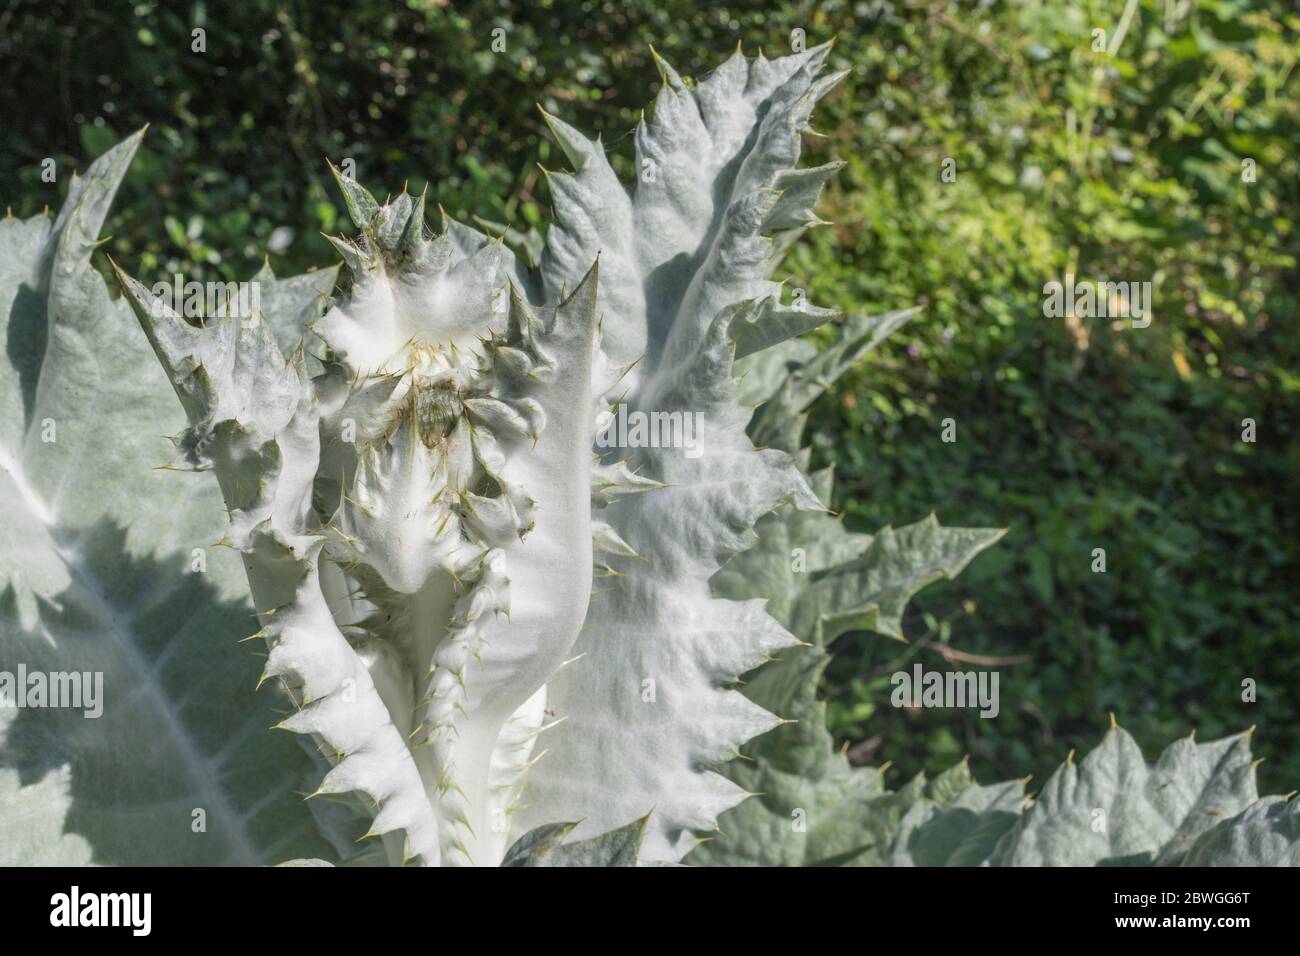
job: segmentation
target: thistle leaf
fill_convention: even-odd
[[[896,793],[887,792],[880,772],[870,769],[853,770],[825,727],[825,705],[817,693],[829,658],[824,647],[845,630],[867,629],[898,637],[902,611],[914,593],[938,578],[958,574],[974,556],[998,540],[1000,530],[942,528],[932,517],[896,532],[888,528],[873,536],[848,531],[830,513],[783,507],[757,523],[758,544],[728,561],[713,578],[714,591],[731,599],[767,598],[767,611],[804,641],[745,677],[743,694],[787,721],[744,748],[748,760],[732,762],[725,773],[747,791],[758,794],[722,816],[717,833],[689,856],[689,862],[704,865],[805,865],[820,863],[887,865],[901,822],[926,800],[926,781],[920,776]],[[778,363],[750,367],[761,375],[761,392],[803,395],[809,402],[858,356],[879,341],[878,329],[898,327],[894,320],[860,320],[844,330],[828,364],[817,354],[787,350]],[[803,429],[805,402],[771,407],[749,427],[785,435],[796,443]],[[821,501],[830,501],[832,476],[829,469],[812,475],[812,486]]]
[[[1229,819],[1221,822],[1201,835],[1184,858],[1184,866],[1300,866],[1300,803],[1293,798],[1273,796],[1259,800]]]
[[[550,824],[534,829],[519,839],[507,853],[501,865],[516,867],[628,867],[637,866],[640,846],[646,830],[647,822],[644,818],[593,838],[569,842],[563,842],[577,825],[573,823]]]
[[[665,487],[607,504],[603,521],[636,556],[611,556],[578,643],[582,656],[551,681],[548,703],[565,721],[545,739],[549,754],[530,774],[523,816],[528,827],[564,819],[565,807],[584,807],[579,834],[595,834],[653,810],[642,852],[646,861],[675,862],[746,792],[715,771],[750,738],[777,725],[778,719],[727,685],[795,639],[755,601],[724,601],[711,596],[707,581],[729,557],[751,546],[753,523],[785,501],[816,510],[820,504],[788,453],[756,450],[745,432],[751,413],[739,403],[734,360],[739,341],[747,352],[800,332],[833,313],[813,308],[795,319],[779,305],[780,287],[768,277],[775,246],[765,232],[791,219],[794,207],[781,205],[812,106],[840,77],[818,77],[829,47],[772,61],[734,56],[693,90],[656,54],[663,82],[652,120],[639,126],[636,137],[638,180],[630,194],[616,180],[600,147],[555,118],[547,117],[575,172],[549,176],[557,214],[541,269],[548,295],[572,284],[584,263],[600,253],[604,350],[613,364],[634,366],[617,388],[630,414],[669,416],[698,427],[691,447],[635,447],[607,456]]]
[[[1013,834],[1001,860],[1004,865],[1131,865],[1178,864],[1200,836],[1227,818],[1243,812],[1258,800],[1247,732],[1202,745],[1185,738],[1168,746],[1154,766],[1148,767],[1136,742],[1121,728],[1113,727],[1098,746],[1079,763],[1067,759],[1053,774]]]
[[[89,260],[103,220],[140,139],[139,133],[104,154],[73,182],[58,219],[0,220],[0,333],[12,346],[0,364],[0,497],[6,504],[0,527],[0,673],[28,675],[27,686],[0,688],[39,705],[33,674],[77,681],[81,706],[2,708],[6,725],[0,752],[0,857],[25,863],[252,864],[299,854],[331,854],[295,790],[313,790],[317,772],[305,752],[286,737],[266,734],[279,701],[271,690],[251,698],[259,663],[235,648],[235,639],[257,629],[239,562],[228,550],[215,547],[226,521],[216,486],[157,471],[184,419],[124,302],[113,300]]]

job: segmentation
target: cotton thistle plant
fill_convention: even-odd
[[[0,713],[0,860],[7,862],[324,862],[522,866],[798,863],[1296,862],[1296,802],[1256,796],[1246,739],[1174,745],[1149,772],[1135,744],[1117,730],[1077,769],[1069,762],[1030,809],[1018,785],[976,786],[966,766],[890,793],[879,770],[852,770],[831,745],[817,693],[827,642],[851,629],[902,637],[901,612],[915,590],[959,571],[1002,532],[942,527],[934,519],[868,536],[844,531],[826,512],[830,473],[809,475],[802,437],[808,407],[831,381],[912,314],[851,318],[822,352],[797,336],[836,316],[801,299],[788,303],[769,274],[790,242],[815,222],[816,197],[839,164],[797,167],[812,107],[842,76],[821,74],[828,46],[772,61],[737,54],[694,86],[656,56],[664,87],[635,135],[637,183],[620,184],[599,142],[546,115],[573,171],[547,173],[556,212],[538,273],[525,270],[503,243],[444,217],[439,235],[427,231],[424,196],[377,201],[348,177],[339,184],[359,234],[334,240],[349,279],[336,295],[334,269],[283,280],[264,268],[255,314],[184,317],[119,269],[116,301],[89,260],[140,134],[113,148],[73,183],[58,219],[0,220],[0,313],[12,363],[0,368],[0,490],[16,507],[0,529],[0,661],[104,671],[117,700],[99,722],[66,722],[56,711]],[[694,446],[607,449],[600,439],[616,408],[702,421]],[[251,602],[265,646],[260,695],[231,644]],[[188,482],[157,469],[156,435],[176,432],[177,469],[214,473]],[[282,697],[290,709],[276,724],[310,746],[265,731],[264,712]],[[1097,800],[1115,824],[1100,837],[1092,827]],[[356,850],[360,830],[383,844],[379,854]],[[806,831],[790,827],[792,809],[808,815]]]
[[[392,862],[493,864],[503,859],[516,815],[537,826],[583,817],[581,836],[651,815],[642,851],[647,860],[675,863],[744,793],[712,769],[779,720],[725,685],[795,639],[754,603],[711,598],[708,579],[727,557],[749,545],[755,519],[784,501],[822,508],[788,453],[756,450],[744,433],[750,411],[738,403],[732,361],[829,319],[831,311],[782,304],[771,270],[772,232],[807,226],[818,190],[837,166],[795,169],[812,106],[840,77],[818,77],[829,47],[773,61],[738,54],[693,91],[658,57],[664,84],[653,115],[637,131],[638,167],[656,171],[630,193],[616,180],[599,143],[546,116],[575,173],[549,175],[558,215],[536,283],[502,243],[449,220],[437,237],[426,235],[424,198],[404,194],[382,205],[345,176],[338,180],[360,236],[333,240],[351,274],[351,285],[286,358],[268,322],[230,316],[192,325],[124,273],[118,277],[191,422],[178,444],[186,467],[215,472],[232,519],[226,542],[241,551],[269,650],[264,677],[280,679],[299,707],[280,726],[314,737],[333,764],[319,792],[366,794]],[[678,448],[637,449],[609,461],[592,455],[615,402],[646,412],[703,415],[703,455],[692,461]],[[544,760],[536,742],[551,712],[559,719]],[[664,699],[647,709],[642,682],[662,683]],[[593,554],[605,586],[592,603]]]
[[[511,808],[543,715],[545,679],[564,661],[583,619],[591,580],[590,456],[596,339],[594,275],[557,307],[536,315],[514,288],[504,302],[503,245],[465,234],[425,237],[422,201],[404,195],[381,209],[356,185],[344,181],[350,207],[364,232],[358,245],[340,242],[353,272],[352,297],[331,309],[314,329],[325,345],[322,372],[312,382],[305,348],[285,360],[267,324],[232,317],[197,329],[159,304],[142,285],[122,277],[138,314],[193,423],[180,443],[188,465],[215,471],[233,519],[228,543],[242,551],[270,650],[264,677],[282,679],[301,707],[281,726],[315,736],[336,762],[320,792],[368,794],[378,807],[372,832],[391,835],[393,859],[426,862],[498,861],[505,848],[491,814]]]

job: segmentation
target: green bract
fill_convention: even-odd
[[[103,722],[49,708],[2,713],[0,849],[4,862],[466,864],[523,866],[652,864],[1278,862],[1297,852],[1293,805],[1256,801],[1246,739],[1172,746],[1153,770],[1121,730],[1078,767],[1066,765],[1026,813],[1020,784],[978,787],[965,766],[891,794],[876,770],[853,770],[832,748],[816,693],[828,640],[854,629],[901,637],[900,615],[918,588],[959,571],[1002,532],[941,527],[934,518],[872,536],[848,533],[828,513],[830,473],[809,476],[801,441],[808,404],[912,312],[844,321],[838,341],[822,353],[796,337],[836,315],[783,294],[768,274],[814,214],[816,199],[837,164],[798,169],[800,143],[814,105],[843,75],[821,76],[828,46],[773,61],[736,55],[693,87],[666,65],[653,117],[636,130],[636,188],[618,182],[599,143],[547,115],[574,172],[548,174],[556,212],[537,274],[526,270],[504,243],[449,219],[431,236],[421,195],[381,203],[348,177],[338,181],[359,234],[333,240],[347,267],[341,292],[333,269],[284,280],[262,271],[256,308],[197,317],[118,269],[123,298],[112,300],[89,258],[139,135],[108,151],[72,189],[60,218],[0,222],[0,311],[10,348],[1,372],[0,493],[15,505],[0,542],[0,667],[105,673]],[[184,477],[158,470],[167,433],[176,447],[171,469],[213,474]],[[264,642],[262,661],[233,646],[249,636]]]

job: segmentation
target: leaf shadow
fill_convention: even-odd
[[[12,583],[0,595],[0,671],[102,673],[102,714],[97,719],[74,707],[19,707],[0,746],[0,767],[15,768],[24,787],[65,765],[71,770],[64,832],[79,834],[91,845],[95,863],[119,865],[207,865],[268,863],[292,857],[333,857],[302,798],[319,781],[319,768],[294,735],[267,731],[288,706],[272,688],[253,694],[260,672],[259,643],[235,643],[258,628],[250,607],[243,599],[223,598],[190,555],[138,556],[128,551],[125,530],[104,519],[81,533],[60,535],[58,542],[72,572],[72,581],[54,602],[41,602],[37,627],[23,631]]]
[[[13,368],[17,370],[23,403],[24,427],[30,426],[35,402],[35,395],[48,340],[47,314],[44,297],[32,285],[24,284],[19,286],[12,305],[7,326],[6,354]]]

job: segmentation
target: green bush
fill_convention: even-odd
[[[863,529],[936,511],[946,523],[1008,525],[1012,532],[953,588],[923,595],[914,631],[972,654],[1030,659],[1002,666],[1006,707],[999,722],[910,715],[879,706],[898,650],[864,639],[840,645],[831,673],[832,726],[848,740],[882,736],[878,754],[934,770],[969,751],[1004,773],[1051,768],[1044,754],[1085,745],[1113,710],[1144,739],[1221,734],[1257,723],[1266,780],[1294,780],[1300,754],[1294,687],[1300,666],[1294,641],[1297,513],[1286,485],[1297,469],[1295,260],[1297,18],[1279,19],[1243,4],[1201,3],[1170,23],[1163,4],[1140,4],[1116,56],[1092,52],[1092,28],[1113,25],[1123,5],[1051,4],[989,14],[957,9],[887,18],[846,98],[834,149],[852,161],[831,217],[850,252],[835,258],[830,240],[790,264],[824,298],[880,308],[927,301],[910,346],[860,370],[820,407],[814,421],[822,460],[840,465],[840,507]],[[1155,319],[1146,330],[1106,319],[1074,321],[1044,318],[1042,286],[1071,272],[1085,279],[1152,280]],[[926,749],[900,760],[896,747],[926,730]],[[1258,681],[1258,704],[1241,702],[1244,678]],[[1107,574],[1092,573],[1092,551],[1106,550]],[[963,600],[979,602],[976,619],[957,621]],[[945,417],[957,423],[957,442],[940,441]],[[1240,440],[1246,417],[1257,422],[1258,442]],[[956,181],[940,178],[945,156],[956,160]],[[1255,159],[1255,182],[1242,181],[1244,158]]]

